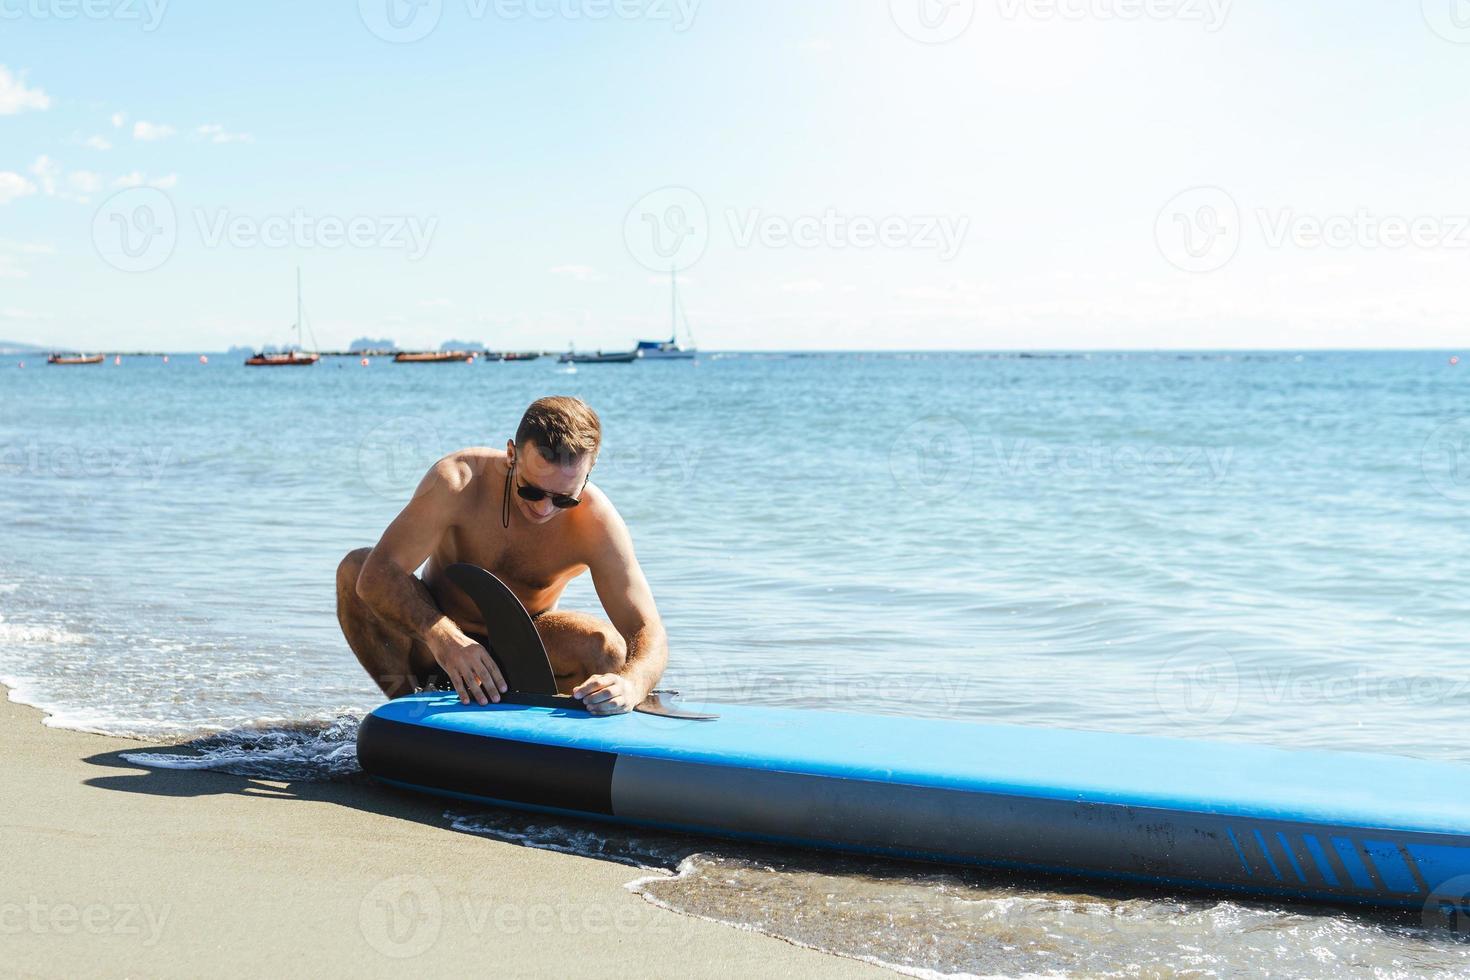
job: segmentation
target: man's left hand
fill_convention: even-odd
[[[573,690],[572,696],[582,701],[590,713],[602,715],[620,714],[630,711],[644,699],[647,693],[636,684],[621,675],[609,673],[593,675]]]

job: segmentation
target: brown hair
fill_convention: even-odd
[[[567,396],[548,396],[533,402],[525,412],[517,430],[515,441],[517,448],[524,450],[527,442],[534,442],[541,456],[549,462],[567,466],[586,455],[595,455],[600,448],[602,431],[599,417],[589,406],[578,398]]]

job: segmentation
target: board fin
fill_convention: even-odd
[[[446,569],[449,579],[469,597],[479,610],[487,631],[489,652],[500,667],[509,691],[526,696],[508,701],[585,710],[582,701],[559,694],[549,658],[531,617],[515,594],[492,573],[474,564],[454,563]],[[715,720],[718,715],[685,710],[672,703],[678,696],[678,691],[656,690],[634,709],[650,715],[687,720]]]
[[[558,693],[555,677],[543,644],[531,618],[518,598],[502,581],[485,569],[468,563],[455,563],[446,569],[449,579],[469,597],[479,610],[486,629],[489,651],[499,667],[510,691],[554,696]]]

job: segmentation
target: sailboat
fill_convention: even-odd
[[[246,366],[308,366],[316,364],[320,358],[319,353],[301,351],[303,323],[304,322],[302,296],[301,271],[297,269],[297,312],[294,327],[297,342],[292,349],[281,353],[271,353],[259,352],[244,361]]]
[[[670,271],[671,291],[671,337],[667,340],[640,340],[635,350],[637,357],[641,359],[695,359],[697,352],[687,321],[684,317],[685,334],[689,336],[690,344],[686,347],[681,345],[678,340],[678,326],[681,312],[678,300],[676,270],[672,266]]]

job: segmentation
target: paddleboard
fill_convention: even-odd
[[[1167,888],[1217,890],[1313,901],[1465,910],[1470,901],[1470,767],[1382,755],[1286,750],[1261,745],[1187,740],[842,712],[733,705],[698,706],[719,716],[701,722],[641,713],[595,717],[567,698],[512,693],[500,705],[461,705],[453,694],[420,693],[385,703],[362,722],[357,748],[363,769],[388,784],[448,797],[649,827],[801,846],[1073,876],[1096,876]]]

